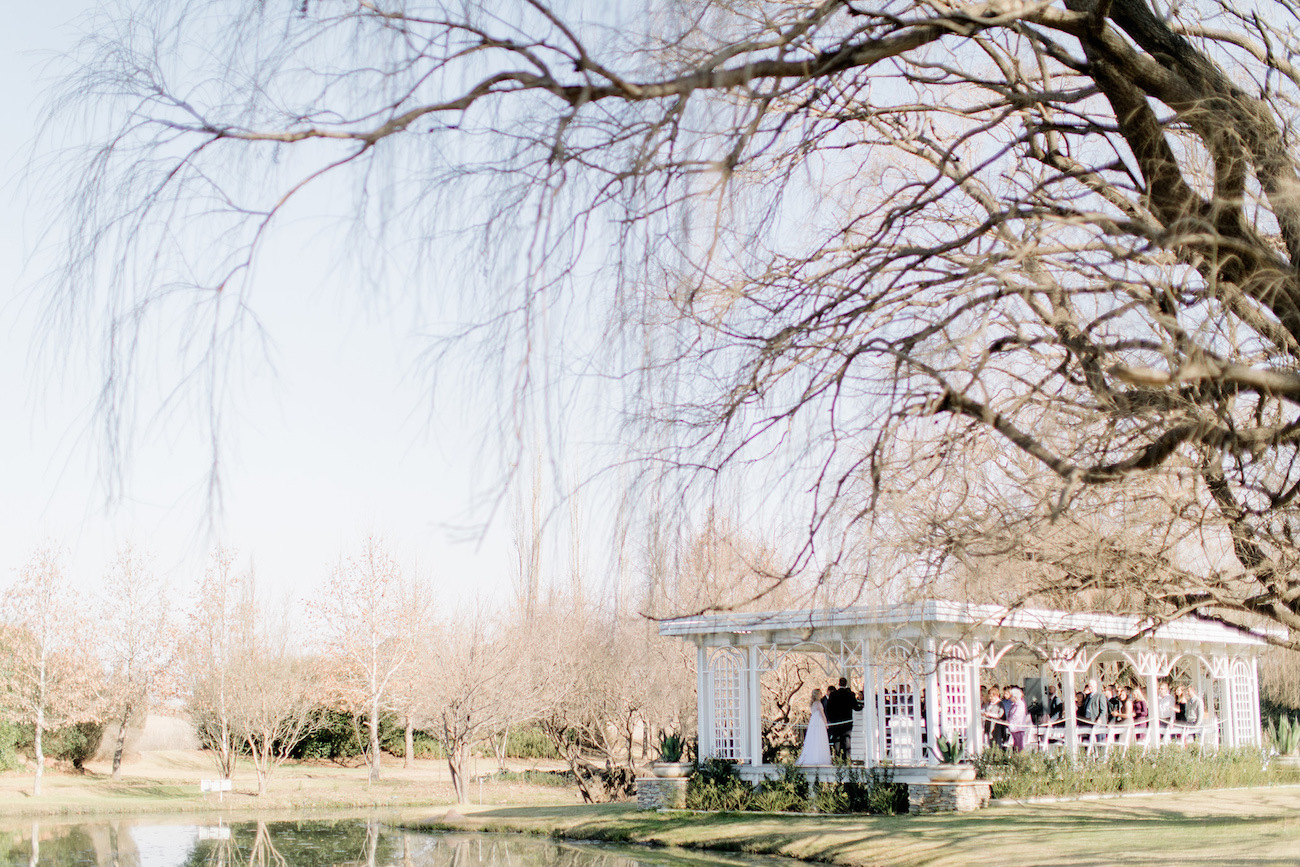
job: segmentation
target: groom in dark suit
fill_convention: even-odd
[[[847,678],[840,677],[837,689],[833,690],[827,698],[825,709],[827,721],[828,735],[833,754],[842,759],[848,759],[849,748],[854,712],[863,708],[863,703],[859,701],[848,687]]]

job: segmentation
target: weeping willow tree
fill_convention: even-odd
[[[508,440],[536,413],[562,433],[568,415],[535,409],[536,395],[578,395],[607,411],[610,464],[638,468],[647,523],[707,492],[742,490],[754,513],[779,518],[801,541],[780,574],[861,575],[884,549],[913,590],[951,579],[960,564],[1011,554],[1030,565],[1006,598],[1101,587],[1125,608],[1163,619],[1193,612],[1232,625],[1300,625],[1296,499],[1300,491],[1300,185],[1296,157],[1296,7],[1282,0],[1155,5],[1144,0],[945,1],[637,0],[611,4],[413,0],[200,0],[124,6],[96,23],[48,127],[78,149],[62,225],[69,263],[51,303],[105,325],[103,415],[110,444],[127,442],[139,345],[176,328],[178,380],[227,401],[222,384],[256,327],[258,262],[294,253],[285,224],[305,210],[339,202],[357,262],[383,291],[456,311],[466,328],[432,348],[439,371],[475,370],[496,388]]]

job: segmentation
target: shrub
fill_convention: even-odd
[[[525,759],[559,759],[560,755],[549,738],[539,726],[527,726],[509,729],[506,740],[506,755],[511,757]]]
[[[767,812],[806,812],[810,809],[809,783],[801,771],[792,762],[782,766],[781,774],[774,778],[766,779],[759,783],[748,806],[749,809]]]
[[[293,759],[325,759],[337,762],[358,758],[362,755],[362,742],[358,738],[358,730],[361,738],[368,738],[367,726],[364,720],[358,724],[349,713],[335,709],[322,707],[316,710],[316,728],[290,752]],[[405,751],[405,732],[400,719],[391,713],[380,716],[379,735],[381,751],[396,755],[403,755]],[[421,755],[421,733],[416,731],[415,739],[416,756]],[[427,747],[433,739],[427,735],[423,739]]]
[[[780,776],[763,781],[753,789],[739,777],[734,762],[709,758],[689,780],[686,802],[688,809],[727,811],[745,810],[771,812],[866,813],[892,815],[908,812],[908,790],[906,784],[894,782],[892,768],[866,768],[838,764],[833,781],[814,781],[811,785],[794,763],[784,764]]]
[[[74,725],[45,730],[42,737],[42,751],[47,758],[69,762],[80,770],[85,760],[93,756],[99,746],[103,732],[103,723],[81,723]],[[18,750],[34,754],[34,727],[28,724],[13,725],[9,724],[13,737],[12,747],[15,758]]]
[[[316,727],[296,745],[291,754],[293,759],[325,759],[337,762],[361,755],[361,746],[357,736],[356,727],[350,714],[329,708],[319,708],[316,713]]]
[[[19,765],[19,757],[18,746],[20,734],[18,725],[6,720],[0,720],[0,771],[16,769]]]
[[[1263,751],[1252,748],[1224,750],[1213,753],[1194,747],[1167,745],[1149,752],[1139,749],[1115,750],[1106,758],[1081,757],[1073,766],[1067,755],[989,750],[977,756],[976,766],[980,776],[992,782],[992,793],[995,798],[1013,798],[1138,791],[1180,790],[1185,791],[1266,784],[1273,777],[1265,766]]]
[[[568,787],[576,784],[575,775],[570,771],[551,771],[528,770],[520,772],[510,771],[498,771],[491,775],[491,779],[500,782],[512,782],[538,786],[559,787]]]
[[[735,762],[717,758],[709,758],[699,764],[695,773],[689,778],[685,805],[690,809],[717,811],[738,811],[746,809],[753,791],[738,775]]]

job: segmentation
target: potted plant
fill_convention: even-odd
[[[693,768],[693,762],[682,761],[685,748],[685,741],[681,735],[674,733],[661,732],[659,739],[659,760],[652,763],[652,771],[656,776],[664,778],[678,778],[688,776]]]
[[[975,780],[975,768],[971,765],[962,763],[965,756],[964,746],[959,735],[948,735],[939,737],[935,745],[942,762],[929,768],[928,774],[930,782],[952,782]]]
[[[1288,714],[1282,714],[1279,719],[1270,721],[1267,731],[1269,741],[1278,754],[1276,761],[1279,767],[1295,769],[1300,769],[1300,718],[1293,722]]]

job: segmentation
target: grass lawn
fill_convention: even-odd
[[[640,813],[631,805],[462,809],[463,818],[445,822],[441,813],[420,824],[426,827],[523,832],[567,837],[777,855],[847,865],[964,865],[986,863],[1018,865],[1294,865],[1300,862],[1300,787],[1201,792],[1043,805],[997,806],[971,814],[883,817],[822,817],[744,814]]]
[[[369,784],[365,767],[345,767],[329,763],[289,763],[275,771],[265,796],[258,797],[256,778],[251,766],[240,763],[233,781],[233,790],[218,800],[216,795],[200,793],[200,780],[217,777],[212,761],[200,751],[158,751],[135,756],[123,766],[123,780],[112,781],[107,763],[89,762],[84,773],[47,769],[40,797],[31,795],[33,779],[30,768],[0,773],[0,820],[30,817],[178,813],[259,814],[327,810],[426,807],[452,804],[455,800],[445,761],[419,760],[412,769],[403,768],[400,758],[385,761],[380,782]],[[575,789],[515,782],[488,781],[481,787],[471,786],[472,798],[496,805],[572,804],[580,801]],[[491,771],[496,763],[480,762],[481,771]]]

